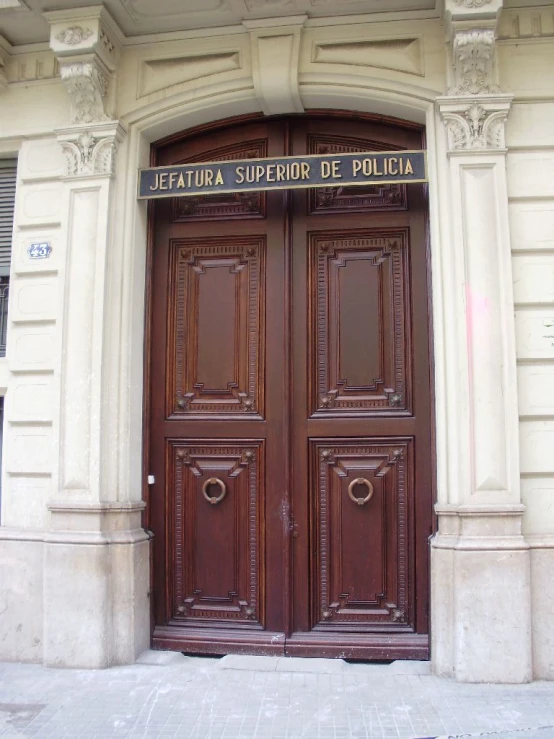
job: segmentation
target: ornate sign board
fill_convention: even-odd
[[[399,183],[427,182],[425,151],[389,151],[385,152],[369,152],[227,161],[166,166],[140,170],[138,199],[215,194],[293,188],[357,186]]]

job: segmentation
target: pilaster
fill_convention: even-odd
[[[139,490],[134,495],[109,483],[106,437],[114,421],[106,400],[110,393],[109,352],[111,327],[107,321],[114,260],[114,224],[119,215],[115,195],[117,154],[125,144],[125,130],[114,116],[113,91],[116,81],[120,34],[112,19],[102,7],[45,13],[51,25],[51,47],[56,54],[71,103],[70,125],[55,132],[66,165],[62,176],[61,231],[66,250],[63,272],[60,389],[57,486],[48,502],[51,524],[45,535],[44,572],[44,663],[50,665],[93,668],[132,662],[149,643],[148,562],[149,548],[148,537],[141,525],[142,503]]]
[[[451,206],[451,248],[458,257],[458,281],[464,290],[463,310],[456,327],[466,347],[459,360],[466,363],[466,384],[450,391],[462,395],[466,427],[458,454],[462,467],[436,507],[440,528],[432,543],[433,583],[432,587],[433,655],[435,672],[470,682],[524,682],[531,679],[530,569],[528,547],[520,529],[524,509],[520,497],[516,365],[504,129],[512,98],[499,90],[496,68],[495,32],[497,16],[502,4],[499,0],[446,0],[450,67],[448,93],[436,102],[444,124],[448,150]]]

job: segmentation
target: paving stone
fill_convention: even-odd
[[[264,656],[232,655],[227,655],[219,660],[219,668],[225,670],[239,670],[263,672],[275,672],[280,657]]]
[[[336,660],[236,657],[213,659],[149,652],[139,664],[102,670],[62,670],[33,665],[0,664],[0,707],[0,739],[20,739],[27,737],[65,739],[292,739],[412,739],[428,737],[507,739],[554,739],[554,683],[537,682],[526,685],[464,685],[429,674],[428,663],[352,664]]]
[[[165,666],[177,664],[181,664],[188,659],[186,656],[179,652],[151,650],[146,650],[140,654],[140,655],[136,661],[137,664],[157,666]]]

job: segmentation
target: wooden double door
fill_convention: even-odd
[[[148,472],[156,477],[149,493],[148,523],[153,532],[153,646],[207,654],[230,652],[380,659],[428,657],[428,540],[432,527],[432,457],[429,316],[425,194],[423,185],[386,185],[378,187],[300,189],[168,199],[153,204],[151,264],[148,432]],[[315,114],[288,119],[252,120],[198,132],[156,147],[157,165],[291,155],[422,148],[420,129],[377,120]]]

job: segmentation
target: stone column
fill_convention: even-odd
[[[98,6],[85,18],[79,13],[79,26],[71,16],[77,11],[58,11],[47,14],[52,27],[51,45],[59,59],[61,75],[69,93],[71,105],[71,125],[56,134],[66,160],[62,198],[62,231],[66,254],[63,284],[63,324],[61,340],[61,380],[58,482],[56,492],[48,504],[52,523],[45,537],[44,574],[44,658],[45,664],[92,668],[131,662],[149,644],[148,563],[148,538],[141,526],[141,492],[109,488],[107,481],[108,451],[103,440],[113,422],[106,400],[110,391],[106,366],[111,327],[106,319],[113,252],[118,248],[112,237],[114,219],[120,216],[114,194],[116,153],[124,142],[124,128],[113,118],[112,95],[118,52],[118,31],[112,19]]]
[[[459,435],[456,467],[449,470],[449,489],[440,491],[436,509],[440,528],[432,543],[432,653],[435,672],[469,682],[525,682],[531,678],[530,570],[528,547],[521,533],[522,508],[520,495],[516,368],[513,297],[506,180],[504,128],[512,97],[501,93],[497,85],[495,65],[495,24],[500,0],[447,0],[451,50],[451,83],[447,95],[438,99],[438,109],[446,127],[450,176],[452,264],[458,264],[457,285],[463,291],[465,307],[452,328],[459,337],[460,354],[457,361],[464,364],[466,383],[449,388],[466,432]]]

